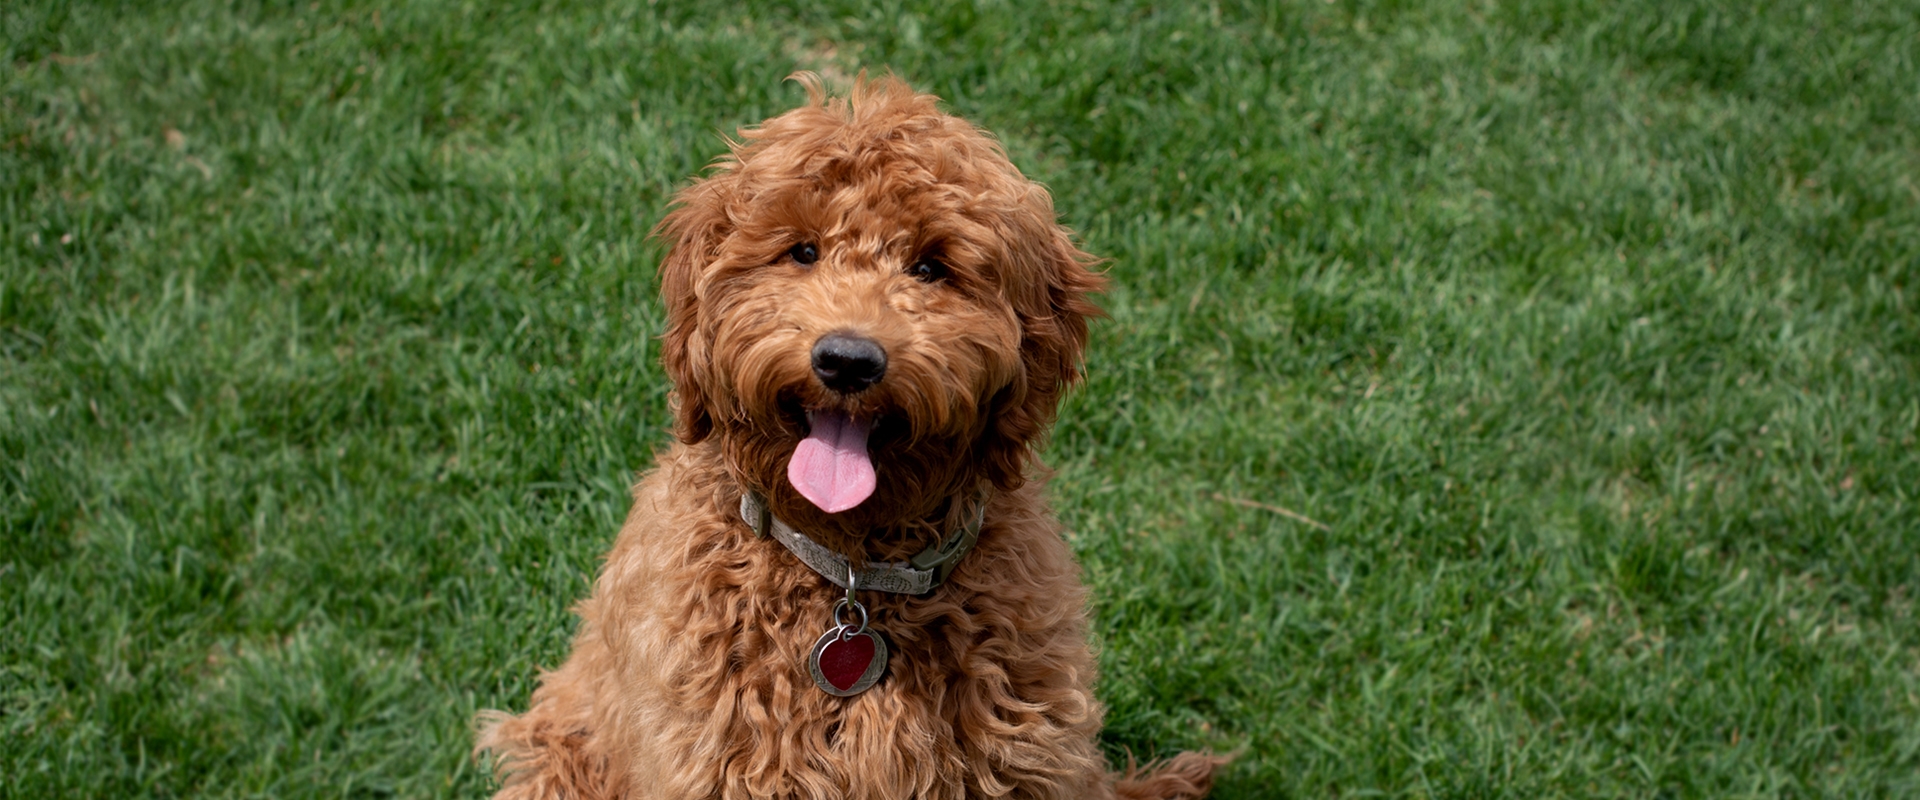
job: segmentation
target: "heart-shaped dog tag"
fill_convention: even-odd
[[[886,643],[873,632],[859,630],[849,625],[841,625],[829,630],[820,637],[812,649],[809,659],[810,673],[817,686],[829,694],[843,697],[855,695],[873,686],[884,673],[888,656]]]

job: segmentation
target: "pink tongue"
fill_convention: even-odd
[[[876,485],[875,472],[867,450],[867,440],[872,425],[871,421],[854,420],[836,411],[809,412],[810,435],[797,446],[789,463],[788,476],[791,483],[805,498],[827,513],[837,513],[857,506],[872,494]]]

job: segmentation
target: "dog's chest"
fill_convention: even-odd
[[[532,712],[498,724],[488,736],[514,750],[526,774],[581,786],[607,786],[609,795],[631,797],[1057,798],[1101,795],[1106,766],[1095,745],[1102,710],[1093,697],[1094,660],[1086,639],[1085,592],[1064,541],[1034,497],[1011,498],[1021,506],[986,520],[978,545],[940,588],[922,597],[875,595],[867,602],[872,625],[891,645],[886,676],[854,697],[833,697],[814,686],[805,669],[808,649],[833,624],[832,607],[844,594],[711,507],[677,505],[665,469],[639,491],[633,513],[582,610],[583,625],[568,664],[543,678]]]
[[[972,645],[956,640],[953,614],[903,607],[916,599],[869,598],[869,629],[885,641],[885,672],[870,688],[849,697],[834,696],[816,686],[808,659],[821,636],[834,628],[833,602],[840,590],[797,591],[700,605],[712,611],[708,636],[695,636],[701,656],[688,663],[725,664],[722,670],[693,668],[677,682],[680,716],[698,729],[696,739],[718,744],[722,757],[709,762],[711,787],[722,796],[765,796],[806,786],[834,787],[830,794],[852,797],[960,797],[981,777],[971,774],[976,761],[969,758],[967,709],[983,693],[963,662]],[[698,621],[703,612],[689,607],[688,622]]]
[[[835,625],[833,607],[846,594],[776,548],[712,521],[698,527],[713,535],[639,539],[631,543],[635,571],[610,570],[604,598],[626,608],[600,607],[607,623],[636,625],[610,642],[627,650],[622,691],[634,702],[614,725],[624,731],[621,749],[636,767],[622,779],[635,796],[762,797],[877,797],[1053,796],[1104,768],[1091,744],[1101,713],[1092,695],[1093,660],[1085,638],[1083,589],[1058,536],[988,536],[948,582],[924,597],[861,592],[871,629],[884,637],[889,651],[885,673],[871,688],[847,698],[820,691],[808,671],[808,656],[818,639]]]

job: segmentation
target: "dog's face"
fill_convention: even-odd
[[[816,79],[803,75],[812,102],[746,131],[714,174],[683,191],[660,229],[672,247],[660,269],[668,317],[662,357],[676,386],[678,436],[691,444],[717,436],[736,478],[767,496],[775,511],[796,524],[860,531],[930,514],[947,498],[987,480],[1007,490],[1023,483],[1033,448],[1051,421],[1061,392],[1076,376],[1100,279],[1058,223],[1047,191],[1020,174],[992,139],[892,78],[857,83],[850,98],[827,100]]]

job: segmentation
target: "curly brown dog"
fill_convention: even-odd
[[[568,661],[543,677],[524,715],[485,714],[477,749],[493,751],[504,781],[501,798],[1172,798],[1204,795],[1222,758],[1194,752],[1125,776],[1112,775],[1095,742],[1102,720],[1079,571],[1044,498],[1036,450],[1079,366],[1100,278],[1057,220],[1049,193],[1021,175],[992,138],[891,78],[857,80],[847,97],[829,99],[816,76],[801,74],[810,103],[745,131],[710,176],[685,189],[658,231],[672,246],[660,269],[668,319],[662,358],[675,387],[676,442],[635,488],[633,507],[589,599]]]

